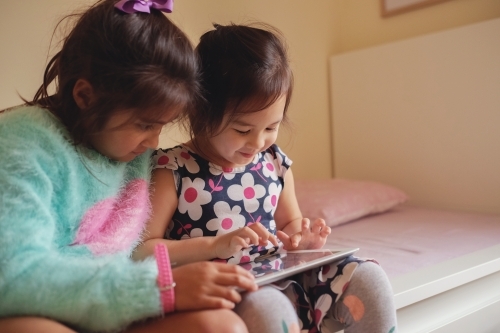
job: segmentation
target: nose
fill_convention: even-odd
[[[148,136],[146,140],[143,141],[143,146],[144,146],[151,149],[156,149],[158,146],[159,142],[159,138],[160,132],[155,132]]]
[[[251,147],[253,149],[258,149],[262,148],[265,144],[265,137],[259,133],[254,134],[256,135],[251,136],[248,142],[247,141],[247,146]]]

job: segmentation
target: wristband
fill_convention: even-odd
[[[157,281],[158,287],[160,291],[160,297],[164,313],[166,313],[174,311],[175,297],[174,288],[177,284],[173,280],[169,256],[168,251],[166,246],[162,244],[157,244],[154,249],[155,256],[158,268],[158,276]]]

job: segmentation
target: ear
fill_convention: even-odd
[[[74,86],[73,91],[73,97],[78,107],[82,110],[87,109],[91,104],[94,98],[94,93],[92,85],[88,81],[84,79],[78,79]]]

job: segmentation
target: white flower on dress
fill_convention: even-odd
[[[174,170],[178,170],[178,166],[175,160],[175,155],[173,151],[169,150],[165,151],[161,149],[159,149],[156,154],[153,157],[154,164],[153,165],[157,168],[166,168]]]
[[[285,164],[289,166],[293,163],[282,151],[278,146],[277,148],[276,159],[277,163],[276,164],[280,169],[279,175],[280,174],[283,178],[286,172],[287,172],[288,168],[283,165],[283,159],[285,160]],[[284,155],[284,159],[283,157]]]
[[[195,174],[199,172],[200,168],[194,157],[192,156],[186,148],[182,147],[179,149],[181,150],[178,154],[178,158],[177,162],[181,168],[182,167],[185,166],[187,170],[191,173]]]
[[[315,319],[315,323],[321,323],[326,314],[328,313],[331,308],[332,304],[332,297],[328,294],[324,294],[320,296],[316,302],[314,312]]]
[[[212,200],[212,196],[210,192],[204,190],[205,185],[205,181],[201,178],[197,178],[193,181],[185,176],[182,180],[182,190],[179,198],[178,209],[180,213],[185,214],[187,211],[189,216],[194,222],[200,219],[202,215],[202,208],[201,206],[208,203]]]
[[[328,279],[333,278],[336,274],[338,269],[336,264],[334,265],[326,265],[322,266],[320,271],[318,275],[318,279],[322,282],[326,282],[327,280]]]
[[[194,228],[188,233],[190,234],[185,234],[180,238],[183,239],[188,239],[192,238],[203,237],[203,230],[199,228]]]
[[[252,213],[256,211],[259,207],[259,203],[258,199],[262,198],[266,193],[264,186],[255,183],[253,176],[249,173],[245,173],[241,179],[241,185],[234,184],[229,187],[227,192],[230,199],[237,201],[243,201],[246,212]]]
[[[249,254],[250,248],[247,249],[244,249],[235,254],[230,258],[227,261],[227,263],[231,264],[250,263],[255,261],[255,258],[259,257],[260,255],[258,252],[253,254]]]
[[[262,167],[263,175],[266,177],[276,181],[278,178],[278,174],[280,165],[276,162],[279,160],[274,159],[273,155],[269,153],[265,153],[263,158]]]
[[[270,212],[273,216],[277,207],[278,202],[281,191],[282,186],[272,182],[268,188],[269,195],[265,198],[263,205],[264,210],[268,213]]]
[[[240,214],[241,210],[241,207],[236,205],[231,209],[228,203],[223,201],[220,201],[214,204],[214,212],[217,217],[208,221],[206,225],[207,229],[213,231],[217,231],[217,235],[225,234],[237,229],[244,227],[246,221],[244,216]]]
[[[337,297],[335,301],[336,303],[337,301],[343,293],[347,286],[355,270],[358,266],[358,262],[351,262],[344,266],[343,271],[342,269],[342,274],[337,276],[330,284],[330,287],[333,292],[337,294]]]
[[[276,233],[276,224],[275,220],[271,220],[269,223],[269,230],[274,236]]]
[[[251,163],[253,164],[257,164],[259,161],[261,157],[261,154],[265,153],[263,152],[256,154],[253,159]]]
[[[221,174],[223,174],[224,178],[228,180],[232,180],[238,172],[239,173],[244,172],[244,168],[235,168],[237,169],[230,168],[226,169],[219,166],[210,162],[209,163],[209,172],[213,175],[217,176]]]

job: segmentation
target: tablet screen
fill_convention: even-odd
[[[271,255],[257,257],[254,262],[239,265],[251,272],[256,277],[257,285],[264,285],[316,267],[339,260],[357,251],[359,249],[341,249],[337,250],[325,249],[319,249],[319,250],[285,251]]]

